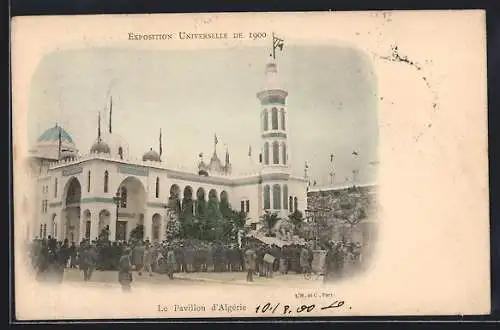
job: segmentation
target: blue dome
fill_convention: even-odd
[[[71,136],[61,127],[57,125],[55,125],[55,126],[47,130],[38,138],[38,142],[47,142],[58,141],[59,137],[59,130],[61,130],[61,135],[62,141],[65,141],[69,143],[74,144],[74,142]]]

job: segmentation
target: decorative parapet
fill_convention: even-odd
[[[68,176],[78,174],[84,170],[81,164],[87,161],[97,160],[110,161],[118,164],[118,169],[120,173],[141,176],[147,176],[150,169],[154,169],[166,171],[169,176],[180,179],[214,183],[229,185],[239,185],[241,180],[245,181],[249,178],[261,176],[260,169],[256,169],[234,175],[230,175],[216,174],[206,177],[198,175],[198,171],[195,165],[191,168],[179,164],[176,166],[168,166],[164,162],[148,161],[144,161],[139,158],[120,159],[118,156],[100,153],[93,153],[89,154],[84,154],[71,158],[53,162],[49,167],[49,170],[62,169],[63,176]]]

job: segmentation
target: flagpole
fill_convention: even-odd
[[[58,140],[58,160],[62,159],[61,158],[62,139],[62,133],[61,128],[59,125]]]
[[[110,96],[110,101],[109,118],[109,133],[112,133],[112,96]]]
[[[273,58],[275,61],[275,46],[274,44],[275,40],[275,36],[273,31],[272,36],[272,46],[273,52],[272,50]]]
[[[162,131],[160,127],[159,143],[159,153],[161,157],[162,154]]]

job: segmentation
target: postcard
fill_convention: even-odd
[[[12,22],[12,97],[14,180],[15,306],[18,320],[51,320],[145,318],[297,317],[489,314],[490,308],[490,282],[485,13],[478,10],[466,11],[429,11],[179,14],[15,17]]]

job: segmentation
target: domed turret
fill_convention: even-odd
[[[40,136],[37,141],[38,142],[58,142],[59,138],[59,132],[61,135],[61,140],[64,144],[65,142],[74,146],[74,142],[70,134],[65,130],[63,128],[56,124],[55,126],[48,129],[43,133]]]
[[[97,138],[96,142],[92,145],[90,152],[91,154],[96,153],[101,153],[110,154],[110,150],[109,145],[102,140],[101,135],[100,115],[99,111],[98,118],[98,131]]]
[[[108,145],[108,144],[101,140],[98,140],[93,144],[91,148],[90,153],[103,153],[108,154],[110,153],[110,149]]]
[[[159,153],[155,151],[151,148],[150,149],[150,150],[143,155],[143,161],[151,161],[160,162],[161,160]]]
[[[56,125],[48,129],[41,134],[37,140],[36,144],[30,152],[33,156],[42,158],[51,159],[55,160],[59,158],[60,151],[68,150],[72,152],[76,155],[78,151],[76,148],[74,141],[69,133],[60,126],[56,124]]]

